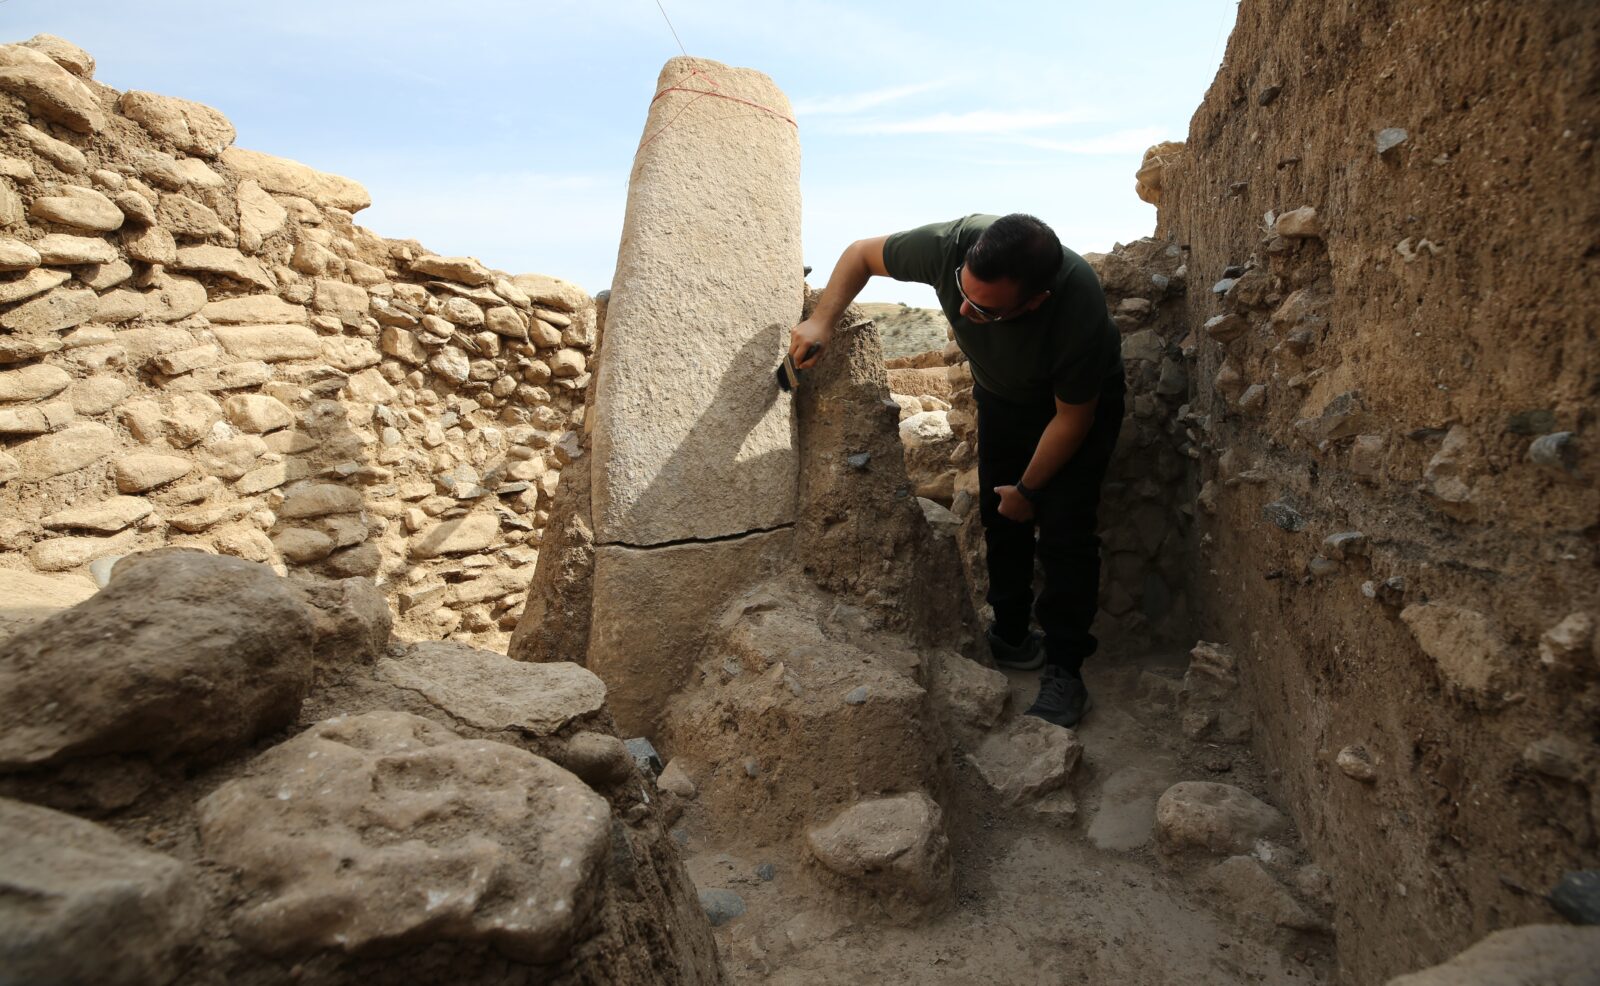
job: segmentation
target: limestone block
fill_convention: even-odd
[[[1453,685],[1469,691],[1483,692],[1490,689],[1497,675],[1507,664],[1506,645],[1485,614],[1451,604],[1431,603],[1408,605],[1401,613],[1401,619],[1408,625],[1422,650],[1435,661],[1443,677]]]
[[[151,264],[172,265],[176,263],[178,255],[176,241],[170,231],[158,226],[149,226],[132,235],[125,235],[122,241],[123,248],[132,259]]]
[[[949,422],[948,411],[934,410],[911,415],[899,424],[899,432],[903,443],[907,448],[916,449],[953,441],[954,435]]]
[[[720,93],[755,103],[768,111],[675,93],[652,103],[632,172],[622,240],[606,322],[606,370],[600,374],[593,422],[595,523],[599,542],[644,545],[770,529],[795,520],[796,460],[788,399],[779,399],[772,375],[799,315],[803,276],[800,238],[799,145],[786,97],[762,74],[701,59],[672,58],[661,71],[658,91],[699,70],[718,80]]]
[[[615,545],[597,546],[594,559],[592,623],[586,666],[609,684],[611,710],[623,735],[652,735],[667,698],[687,682],[692,665],[727,600],[764,579],[787,558],[793,535],[784,529],[717,543],[676,545],[644,550]],[[649,647],[638,646],[643,639],[651,642]]]
[[[8,371],[0,371],[0,402],[30,401],[49,397],[65,389],[71,382],[71,376],[59,367],[39,364]]]
[[[346,383],[346,392],[352,400],[375,404],[386,405],[395,400],[398,392],[385,380],[380,372],[374,368],[368,368],[352,375]]]
[[[267,324],[263,325],[215,325],[212,330],[218,341],[228,353],[236,358],[274,362],[315,359],[322,354],[323,342],[315,331],[304,325]]]
[[[73,384],[67,394],[74,410],[80,415],[95,416],[109,412],[119,405],[131,392],[130,386],[120,377],[110,373],[92,375]]]
[[[1199,849],[1228,854],[1249,853],[1257,840],[1280,833],[1288,822],[1280,812],[1237,787],[1218,783],[1190,781],[1175,784],[1162,795],[1156,806],[1156,833],[1159,846],[1168,851]]]
[[[469,359],[460,351],[452,347],[443,347],[429,359],[428,366],[442,377],[458,384],[466,382],[470,378],[471,366]]]
[[[380,346],[383,353],[390,355],[412,366],[420,366],[427,362],[429,352],[417,339],[415,334],[399,327],[385,326],[380,336]]]
[[[28,124],[22,124],[15,130],[37,154],[45,158],[62,170],[72,174],[85,174],[88,170],[88,161],[83,152],[73,145],[51,136],[43,131]]]
[[[1323,236],[1323,227],[1316,209],[1310,206],[1305,206],[1284,213],[1276,218],[1275,231],[1277,235],[1290,238],[1315,238]]]
[[[125,532],[112,537],[56,537],[36,543],[29,552],[29,560],[36,570],[46,572],[64,572],[79,568],[99,558],[118,556],[124,554],[134,546],[134,532]]]
[[[205,239],[224,232],[224,228],[217,215],[211,208],[185,195],[170,193],[162,196],[157,209],[158,222],[176,237],[191,239]]]
[[[217,189],[225,187],[227,183],[216,171],[202,161],[195,158],[184,158],[176,161],[176,168],[186,184],[200,188]]]
[[[425,255],[410,262],[410,269],[415,273],[447,279],[471,286],[485,285],[493,281],[494,275],[475,258],[467,257],[446,257],[434,255]]]
[[[92,79],[95,67],[95,61],[91,55],[80,47],[62,38],[53,35],[41,33],[21,43],[25,47],[41,52],[72,74],[83,79]]]
[[[411,557],[421,559],[435,558],[443,555],[476,553],[486,549],[498,538],[500,525],[498,517],[494,513],[478,512],[439,523],[418,534],[410,543],[409,550]]]
[[[348,372],[352,372],[375,366],[383,360],[377,347],[370,340],[346,336],[334,336],[324,340],[322,346],[322,355],[325,361],[338,369]]]
[[[286,561],[295,564],[312,564],[327,558],[334,548],[334,541],[322,532],[306,528],[289,528],[275,535],[272,540],[277,550]]]
[[[427,720],[394,711],[323,721],[255,760],[244,777],[224,785],[199,804],[202,850],[216,863],[236,870],[253,896],[235,918],[235,930],[249,947],[276,954],[303,954],[332,948],[358,953],[386,944],[416,947],[434,941],[481,942],[523,963],[561,960],[596,904],[600,871],[611,847],[609,805],[571,773],[517,747],[484,740],[466,740]]]
[[[366,189],[358,183],[348,178],[318,171],[293,160],[233,146],[221,151],[220,161],[241,180],[251,180],[267,191],[302,197],[324,208],[337,208],[354,213],[371,205],[371,198]]]
[[[151,514],[153,508],[149,502],[141,497],[123,495],[110,498],[97,503],[74,506],[46,515],[42,520],[43,526],[50,529],[65,529],[88,530],[104,533],[117,533]]]
[[[113,201],[124,215],[125,220],[146,227],[154,224],[156,220],[155,211],[150,201],[139,193],[130,189],[118,192],[113,197]]]
[[[295,420],[293,412],[281,402],[270,396],[259,394],[246,394],[229,397],[223,403],[223,410],[229,421],[241,430],[248,433],[261,434],[290,426]]]
[[[40,255],[43,264],[63,265],[96,264],[114,262],[117,258],[116,250],[110,242],[98,237],[89,237],[60,233],[51,233],[33,242],[32,246]]]
[[[515,339],[524,339],[528,338],[527,322],[525,317],[509,306],[497,306],[488,310],[485,315],[485,325],[490,331],[502,336]]]
[[[551,369],[553,377],[560,379],[577,377],[584,373],[586,368],[586,359],[584,354],[574,349],[561,349],[550,356],[547,362]]]
[[[1390,980],[1386,986],[1593,986],[1596,968],[1600,968],[1600,926],[1526,925],[1494,932],[1445,963]]]
[[[327,278],[318,278],[315,284],[312,302],[312,306],[317,312],[360,315],[367,311],[369,304],[368,292],[363,288],[353,284]]]
[[[807,831],[807,844],[814,857],[828,869],[876,892],[903,896],[917,902],[931,903],[949,896],[952,876],[948,840],[942,828],[942,812],[937,803],[920,791],[862,801],[846,809],[826,824]]]
[[[562,335],[560,329],[545,319],[537,317],[531,320],[530,331],[530,339],[538,348],[550,348],[562,345]]]
[[[307,313],[305,307],[285,301],[276,294],[256,294],[207,302],[199,311],[209,322],[217,324],[307,324]]]
[[[33,269],[20,278],[0,283],[0,303],[8,304],[30,298],[57,287],[69,280],[71,276],[67,271],[40,269]]]
[[[12,237],[0,237],[0,271],[30,270],[39,266],[41,258],[37,250],[25,243]]]
[[[174,376],[213,366],[223,359],[222,351],[212,343],[174,352],[158,354],[150,359],[146,365],[165,375]]]
[[[264,290],[274,290],[277,283],[259,262],[230,247],[211,245],[181,246],[177,252],[177,259],[170,264],[174,269],[199,271],[207,273],[224,275]]]
[[[188,474],[193,469],[193,462],[185,457],[153,453],[133,453],[118,458],[113,465],[113,472],[118,490],[124,494],[143,493],[179,479]]]
[[[531,304],[553,308],[566,312],[579,312],[593,304],[589,294],[576,284],[542,274],[532,273],[517,275],[511,279],[512,285],[526,296]]]
[[[198,940],[206,906],[194,872],[176,859],[137,846],[105,827],[71,815],[7,799],[0,799],[0,923],[7,931],[0,939],[0,981],[80,986],[146,986],[169,983],[179,975],[182,951]]]
[[[23,303],[0,316],[0,327],[17,333],[48,333],[77,326],[95,316],[100,301],[92,290],[63,287]]]
[[[263,565],[185,550],[133,555],[117,563],[108,586],[92,598],[11,638],[0,659],[0,689],[9,728],[0,739],[0,764],[12,769],[101,753],[214,756],[292,722],[310,685],[312,621],[286,584]]]
[[[93,579],[81,576],[61,575],[44,575],[15,569],[0,569],[0,640],[95,595],[97,587]]]
[[[257,253],[266,239],[274,235],[284,227],[289,213],[255,181],[248,180],[238,183],[239,241],[241,249],[247,253]]]
[[[93,90],[42,52],[20,45],[0,45],[0,89],[22,100],[33,115],[87,135],[104,127],[105,115]]]
[[[439,315],[454,325],[469,328],[484,326],[486,318],[483,309],[468,299],[460,297],[452,297],[445,300],[439,309]]]
[[[34,220],[70,226],[91,231],[108,232],[120,228],[124,221],[123,213],[109,198],[94,189],[77,186],[59,186],[54,194],[36,197],[30,207],[29,214]]]
[[[1073,731],[1024,714],[1011,720],[1003,730],[989,734],[967,757],[993,791],[1007,804],[1018,805],[1035,802],[1066,787],[1081,759],[1083,748]]]
[[[338,551],[331,555],[327,561],[327,567],[332,574],[342,577],[375,577],[381,569],[383,561],[383,553],[377,544],[367,543]]]
[[[118,98],[117,109],[123,115],[138,122],[155,137],[185,152],[213,159],[232,143],[236,135],[234,127],[221,112],[211,107],[187,100],[140,91],[127,91]]]
[[[103,425],[92,423],[76,423],[58,432],[29,440],[11,449],[22,467],[23,475],[31,479],[44,479],[76,471],[98,462],[113,453],[118,448],[115,433]]]
[[[452,642],[420,642],[409,645],[400,657],[378,661],[377,673],[395,685],[418,692],[431,703],[462,722],[484,730],[513,730],[538,736],[552,735],[570,723],[601,711],[606,698],[606,686],[593,673],[576,664],[564,662],[544,663],[519,662],[495,653]]]
[[[307,519],[337,514],[358,512],[362,505],[362,498],[359,490],[331,484],[312,484],[297,488],[288,495],[278,509],[279,517],[286,519]]]

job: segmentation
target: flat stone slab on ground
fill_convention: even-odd
[[[409,645],[401,657],[381,660],[376,667],[380,676],[401,687],[417,691],[435,705],[465,723],[486,730],[514,729],[538,736],[553,734],[570,722],[599,712],[604,705],[607,688],[597,676],[575,663],[522,663],[495,653],[452,642],[422,642]]]
[[[951,884],[951,868],[948,842],[943,829],[940,805],[921,792],[910,793],[862,801],[845,809],[829,822],[807,832],[807,843],[813,856],[832,872],[859,882],[864,889],[903,895],[917,902],[930,902],[948,894]]]
[[[987,783],[1007,804],[1018,805],[1039,800],[1046,795],[1066,787],[1082,756],[1083,747],[1073,730],[1051,724],[1034,716],[1022,715],[1010,721],[1004,729],[989,734],[967,758]]]
[[[1236,786],[1211,782],[1189,781],[1175,784],[1162,795],[1156,806],[1156,831],[1159,844],[1167,850],[1203,849],[1218,853],[1248,853],[1257,840],[1281,832],[1288,822],[1279,811]]]

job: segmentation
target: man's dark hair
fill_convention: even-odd
[[[1018,281],[1025,299],[1050,289],[1061,267],[1064,257],[1062,245],[1053,230],[1038,218],[1028,214],[1014,213],[996,219],[980,236],[966,254],[965,267],[974,277],[987,282],[1008,279]]]

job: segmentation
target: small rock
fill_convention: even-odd
[[[757,877],[764,882],[770,882],[775,878],[776,872],[774,865],[770,863],[762,863],[757,866],[755,872]]]
[[[1208,891],[1210,899],[1243,924],[1266,927],[1284,927],[1299,930],[1320,930],[1323,925],[1288,893],[1255,858],[1245,855],[1236,855],[1216,865],[1201,877],[1200,884]]]
[[[1290,238],[1317,238],[1323,235],[1323,227],[1316,209],[1310,206],[1305,206],[1285,213],[1277,217],[1274,228],[1277,235]]]
[[[1430,602],[1408,606],[1399,615],[1410,628],[1421,649],[1435,661],[1443,678],[1466,691],[1487,692],[1506,661],[1506,646],[1485,615],[1476,611],[1450,604]]]
[[[1073,731],[1032,716],[1019,716],[1009,722],[1005,730],[989,734],[967,757],[988,785],[1008,804],[1017,805],[1037,800],[1067,786],[1082,756],[1082,745]]]
[[[847,705],[858,706],[865,704],[870,694],[870,689],[864,685],[853,689],[845,695],[844,700]]]
[[[690,800],[697,796],[697,787],[683,764],[683,760],[680,756],[668,763],[657,779],[658,788],[669,792],[685,800]]]
[[[1161,796],[1156,806],[1156,830],[1158,842],[1165,850],[1203,849],[1218,853],[1247,853],[1258,839],[1277,834],[1286,827],[1287,821],[1281,813],[1238,787],[1219,783],[1190,781],[1174,785]]]
[[[1576,924],[1588,926],[1600,925],[1600,870],[1566,871],[1548,895],[1551,905],[1564,917]]]
[[[1257,100],[1258,105],[1263,106],[1267,106],[1274,102],[1279,96],[1283,87],[1277,83],[1264,88],[1258,93]]]
[[[1552,734],[1529,743],[1522,753],[1522,760],[1531,769],[1543,775],[1571,782],[1582,782],[1588,773],[1588,765],[1596,760],[1595,751],[1592,746],[1580,743],[1566,736]]]
[[[1578,449],[1573,432],[1556,432],[1538,437],[1529,445],[1528,460],[1553,472],[1566,476],[1575,475],[1578,456]]]
[[[663,765],[658,752],[648,738],[642,737],[636,737],[625,741],[626,748],[633,759],[638,770],[647,777],[658,777],[663,770]]]
[[[927,903],[949,895],[951,881],[949,845],[942,826],[942,813],[937,803],[920,791],[862,801],[844,810],[828,823],[808,830],[806,838],[811,853],[824,867],[873,891]]]
[[[717,888],[711,888],[699,891],[699,901],[713,927],[719,927],[743,915],[746,911],[746,906],[741,896],[732,890]]]
[[[1365,748],[1358,745],[1349,745],[1340,750],[1336,758],[1336,764],[1344,774],[1354,780],[1368,784],[1374,783],[1377,778],[1377,770]]]
[[[1596,638],[1596,621],[1589,613],[1573,612],[1541,635],[1539,643],[1540,663],[1547,667],[1573,670],[1588,664],[1592,670],[1595,664],[1600,663],[1600,655],[1591,650]]]
[[[1307,520],[1288,503],[1282,500],[1268,502],[1263,506],[1262,513],[1263,517],[1282,529],[1291,533],[1300,531],[1306,526]]]
[[[1408,140],[1409,134],[1404,128],[1394,127],[1388,127],[1377,132],[1375,139],[1377,154],[1385,155]]]

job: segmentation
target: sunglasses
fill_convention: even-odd
[[[963,301],[979,318],[975,320],[986,323],[998,322],[1007,317],[1005,313],[991,311],[976,304],[967,296],[962,286],[961,273],[965,264],[958,266],[955,270],[955,281],[958,293]]]

